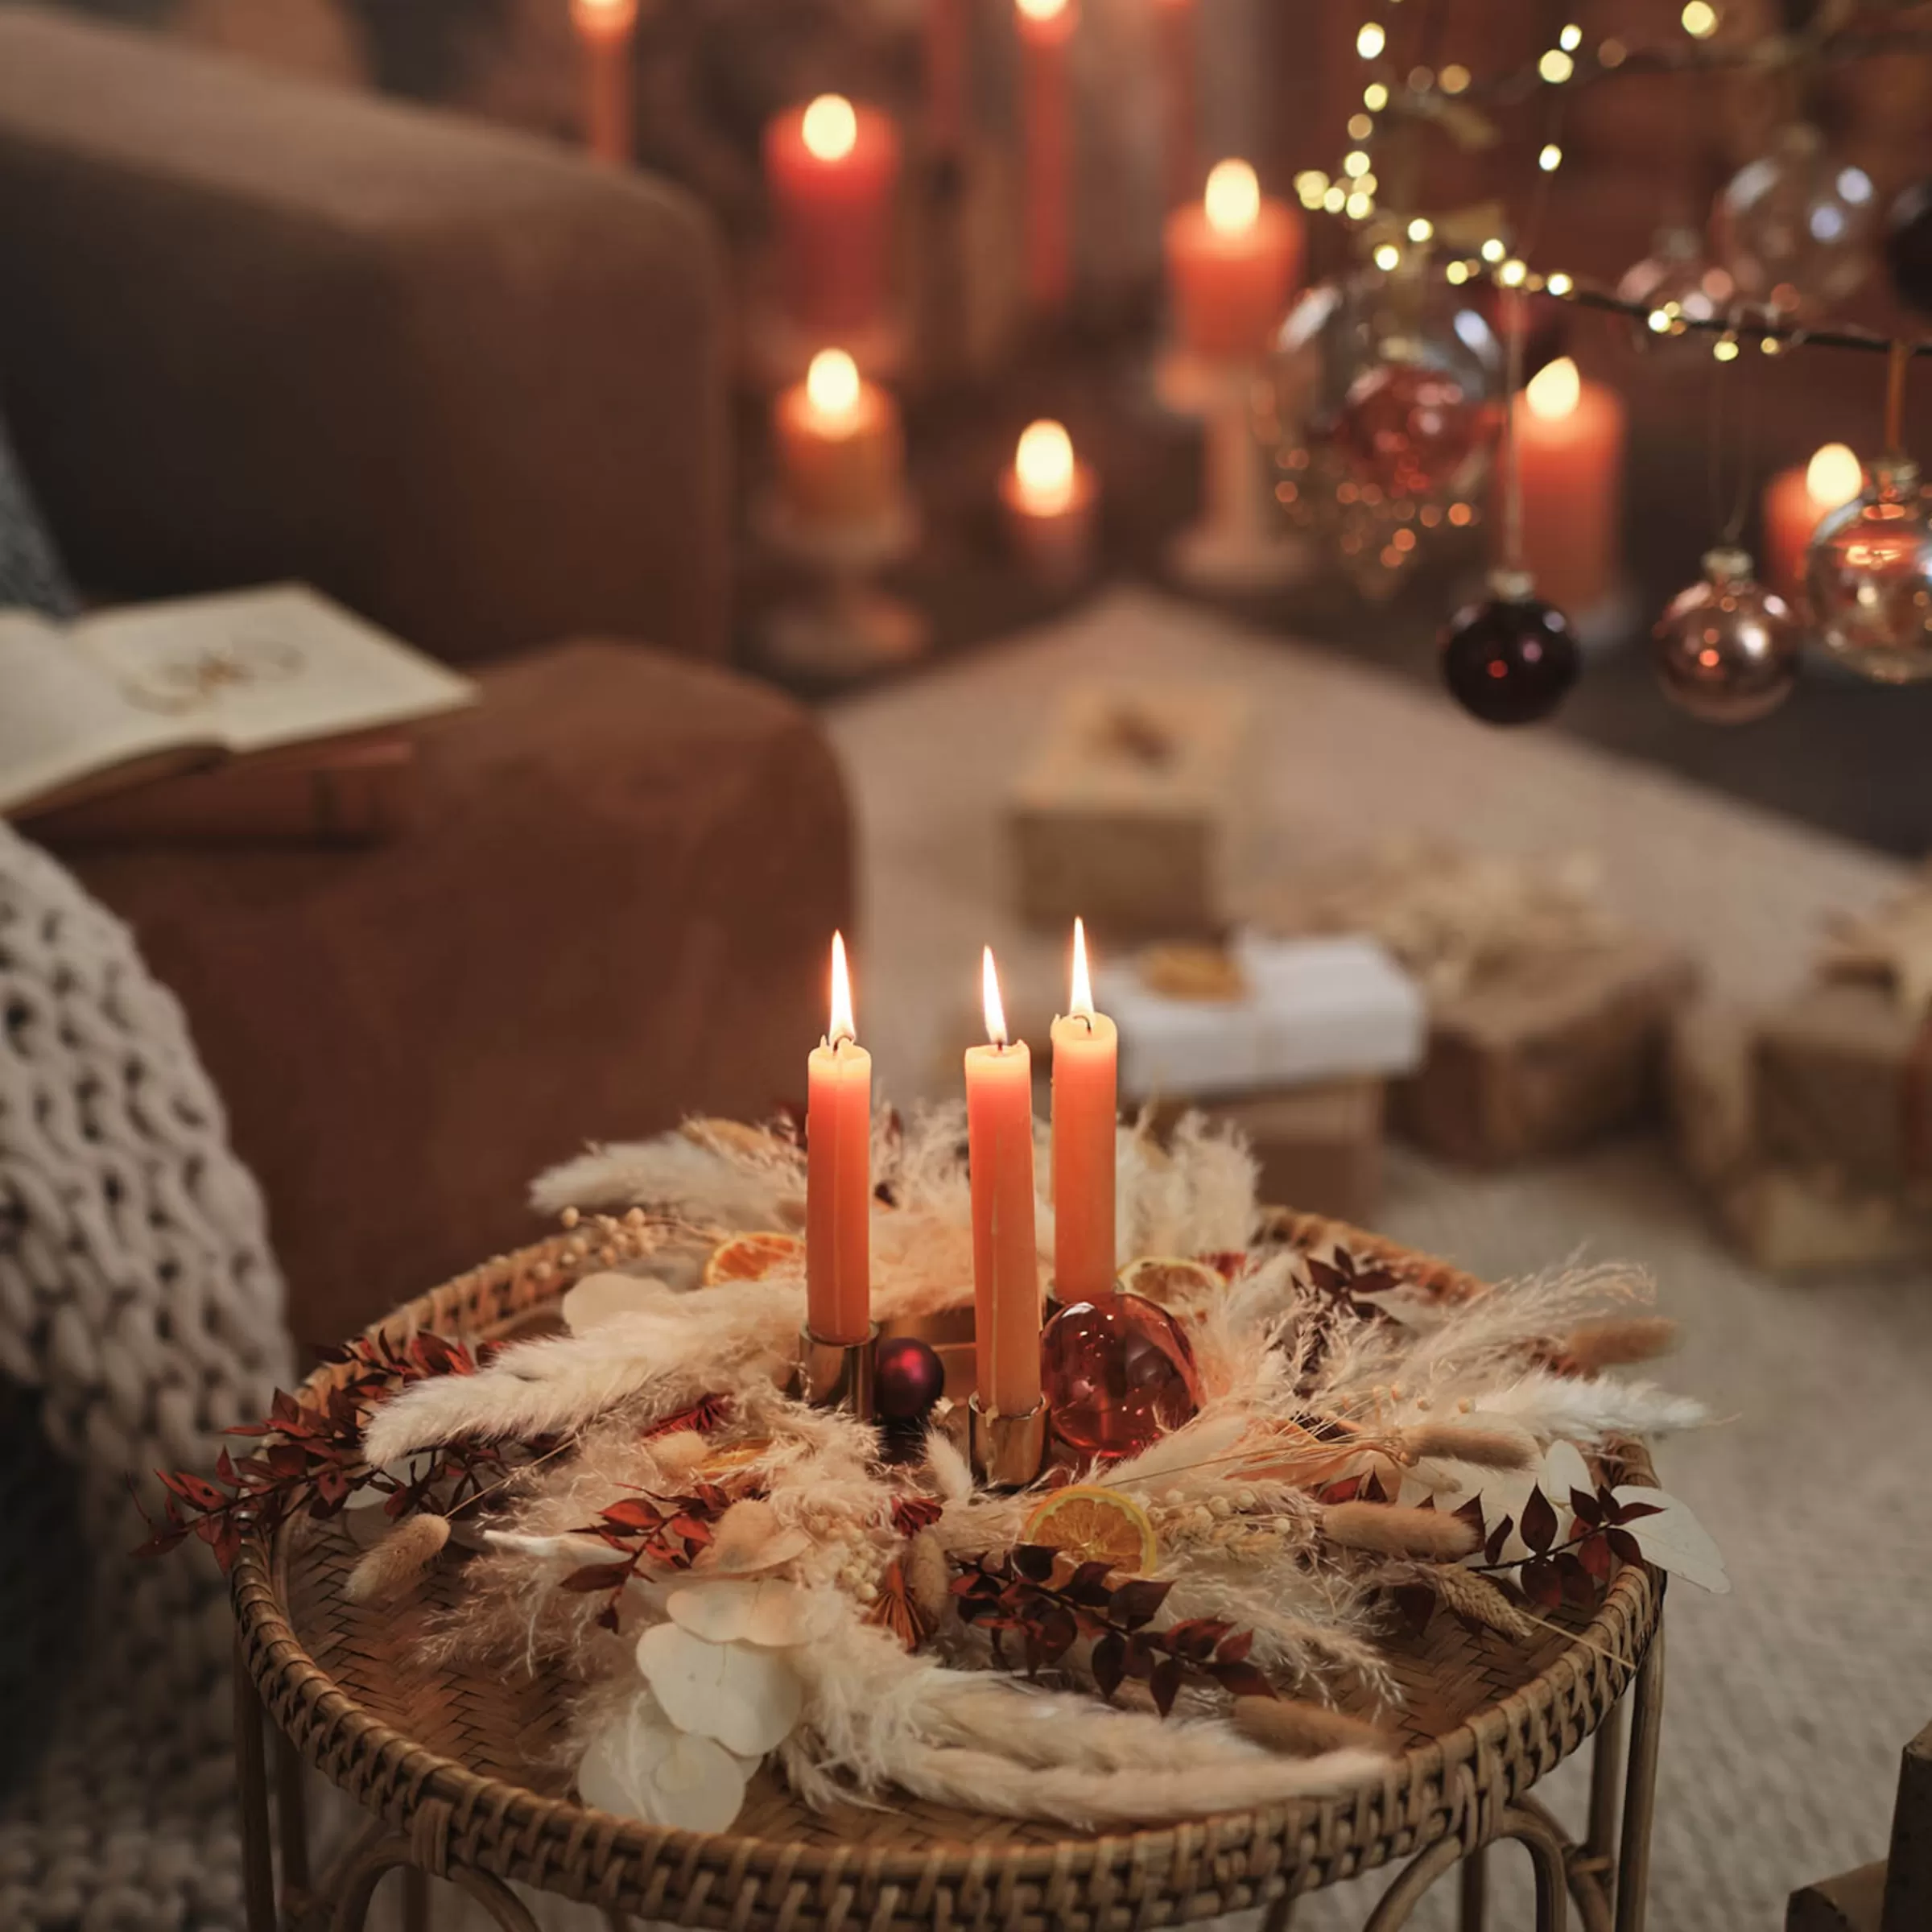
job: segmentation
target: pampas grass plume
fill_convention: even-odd
[[[1400,1436],[1404,1450],[1418,1459],[1448,1459],[1495,1470],[1512,1471],[1530,1468],[1541,1459],[1541,1448],[1530,1431],[1506,1422],[1473,1423],[1457,1422],[1424,1423],[1405,1428]]]
[[[1387,1504],[1349,1502],[1327,1506],[1321,1513],[1321,1533],[1329,1542],[1342,1547],[1395,1556],[1418,1556],[1448,1563],[1468,1554],[1477,1546],[1478,1538],[1472,1525],[1459,1517],[1435,1511]]]
[[[1384,1728],[1331,1709],[1293,1699],[1245,1695],[1234,1700],[1231,1712],[1236,1728],[1253,1741],[1289,1756],[1318,1756],[1328,1751],[1353,1748],[1396,1756],[1400,1748],[1393,1734]]]
[[[1610,1367],[1649,1360],[1672,1351],[1678,1340],[1678,1325],[1667,1318],[1658,1316],[1608,1317],[1579,1325],[1559,1345],[1567,1365],[1587,1376]]]
[[[402,1589],[427,1567],[448,1542],[452,1530],[447,1517],[426,1512],[408,1517],[361,1558],[344,1585],[345,1596],[353,1603],[369,1603],[381,1601]]]

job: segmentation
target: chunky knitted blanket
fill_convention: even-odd
[[[227,1144],[222,1105],[198,1061],[177,1002],[147,973],[131,935],[47,857],[0,824],[0,1925],[11,1932],[173,1932],[238,1924],[242,1914],[229,1698],[233,1623],[215,1567],[190,1551],[163,1563],[130,1558],[142,1533],[127,1493],[130,1473],[209,1465],[225,1426],[262,1414],[290,1360],[262,1195]]]

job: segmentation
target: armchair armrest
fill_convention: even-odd
[[[82,580],[122,596],[185,592],[291,576],[304,578],[424,646],[460,659],[585,630],[638,636],[682,652],[716,652],[724,642],[727,435],[722,283],[710,223],[687,196],[646,177],[597,167],[534,140],[290,80],[149,35],[80,23],[32,7],[0,6],[0,394],[51,519]]]

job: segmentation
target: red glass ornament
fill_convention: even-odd
[[[1458,702],[1474,716],[1490,724],[1512,725],[1539,721],[1554,712],[1575,681],[1580,667],[1580,650],[1567,621],[1555,608],[1534,597],[1529,579],[1519,572],[1499,571],[1492,575],[1490,596],[1458,613],[1443,634],[1440,663],[1446,684]]]
[[[1496,413],[1451,373],[1418,363],[1390,361],[1364,370],[1351,384],[1335,424],[1335,440],[1361,477],[1395,494],[1429,494],[1448,489],[1477,453],[1486,447],[1496,426]]]
[[[1098,1300],[1070,1304],[1051,1319],[1042,1334],[1042,1384],[1055,1434],[1066,1445],[1080,1452],[1111,1459],[1133,1455],[1191,1418],[1199,1410],[1199,1384],[1192,1352],[1182,1327],[1166,1310],[1137,1294],[1117,1290]]]
[[[879,1415],[893,1421],[916,1420],[930,1410],[944,1392],[946,1373],[942,1358],[929,1344],[919,1338],[901,1336],[882,1340],[877,1348],[874,1363],[874,1403]]]

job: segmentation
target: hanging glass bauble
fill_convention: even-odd
[[[1786,126],[1774,138],[1770,151],[1740,170],[1719,196],[1713,213],[1714,235],[1719,254],[1742,291],[1783,315],[1814,315],[1852,293],[1866,273],[1877,216],[1875,186],[1865,171],[1828,151],[1820,131],[1806,123]]]
[[[1492,574],[1488,596],[1456,613],[1441,639],[1442,669],[1447,688],[1465,710],[1484,723],[1509,726],[1539,721],[1554,713],[1577,679],[1581,654],[1575,634],[1563,613],[1534,596],[1532,580],[1521,571],[1499,570]]]
[[[1114,1459],[1136,1453],[1191,1418],[1199,1407],[1200,1389],[1191,1349],[1176,1319],[1158,1304],[1136,1294],[1118,1290],[1092,1301],[1071,1303],[1056,1312],[1042,1332],[1042,1385],[1056,1438],[1084,1455]]]
[[[1665,610],[1651,634],[1652,660],[1662,689],[1674,704],[1705,721],[1727,724],[1746,723],[1766,715],[1786,700],[1795,683],[1802,650],[1802,630],[1783,600],[1755,581],[1750,555],[1736,548],[1719,547],[1704,555],[1704,580],[1681,592]]]
[[[1932,525],[1917,464],[1901,456],[1876,460],[1862,493],[1824,518],[1814,535],[1806,559],[1806,587],[1814,625],[1826,646],[1849,668],[1878,683],[1901,683],[1932,678]]]
[[[1314,444],[1331,447],[1345,459],[1359,484],[1393,496],[1443,497],[1472,494],[1481,481],[1501,420],[1501,353],[1494,331],[1473,299],[1447,283],[1418,253],[1393,274],[1369,271],[1311,290],[1296,304],[1278,335],[1274,369],[1278,417]]]
[[[1889,215],[1883,250],[1893,289],[1901,302],[1922,313],[1932,314],[1932,178],[1908,186],[1896,199]]]
[[[1654,351],[1682,343],[1702,357],[1707,353],[1703,342],[1689,335],[1687,324],[1714,321],[1735,302],[1738,288],[1730,270],[1711,260],[1703,238],[1694,229],[1675,225],[1658,230],[1649,254],[1627,270],[1615,290],[1620,299],[1642,306],[1645,319],[1633,324],[1633,336],[1640,347]]]

